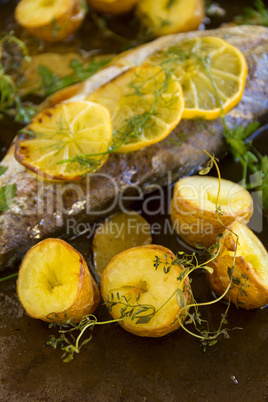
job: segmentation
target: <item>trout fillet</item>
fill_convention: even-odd
[[[166,185],[182,176],[193,173],[207,160],[204,149],[213,154],[218,154],[225,148],[222,137],[223,127],[220,119],[207,122],[199,120],[183,120],[171,134],[162,142],[138,151],[125,154],[112,154],[109,159],[99,171],[80,182],[59,183],[46,181],[27,170],[14,159],[14,145],[12,145],[1,164],[8,168],[0,178],[0,188],[15,183],[17,190],[16,196],[10,202],[9,209],[0,214],[0,270],[13,266],[16,258],[21,258],[30,247],[43,238],[62,234],[81,222],[92,223],[133,202],[140,200],[145,194],[154,190],[160,185]],[[101,85],[111,80],[134,65],[139,65],[154,52],[166,46],[191,37],[202,36],[214,36],[224,39],[241,50],[245,56],[249,71],[243,96],[238,106],[226,116],[227,126],[232,127],[240,124],[245,125],[254,120],[264,119],[268,111],[268,29],[263,27],[242,26],[206,31],[200,31],[166,36],[118,56],[111,64],[84,82],[58,92],[46,101],[41,107],[50,106],[66,99],[81,100]]]

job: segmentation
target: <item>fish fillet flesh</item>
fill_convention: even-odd
[[[14,157],[14,146],[13,144],[0,164],[8,168],[0,178],[0,187],[16,184],[17,192],[8,209],[0,214],[0,270],[10,267],[34,244],[45,237],[56,236],[66,233],[71,222],[72,227],[84,222],[93,223],[119,209],[141,199],[144,195],[183,176],[195,172],[207,159],[204,149],[213,154],[218,154],[224,150],[224,142],[222,138],[223,127],[221,119],[212,121],[196,120],[183,120],[167,138],[159,143],[137,151],[125,154],[112,154],[109,159],[98,172],[88,176],[80,182],[60,182],[44,181],[17,162]],[[265,119],[268,111],[268,29],[263,27],[249,26],[240,26],[178,34],[166,36],[117,56],[112,64],[103,69],[84,82],[58,92],[47,100],[41,107],[48,106],[67,99],[81,100],[101,85],[111,80],[134,65],[139,65],[154,52],[167,46],[188,38],[200,36],[215,36],[223,39],[240,49],[246,58],[249,71],[243,96],[238,106],[226,115],[227,126],[246,125],[252,121]]]

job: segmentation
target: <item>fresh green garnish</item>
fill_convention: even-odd
[[[82,317],[81,321],[77,323],[75,317],[70,318],[65,322],[58,320],[55,314],[50,316],[51,321],[50,328],[58,328],[59,336],[50,335],[49,340],[46,344],[56,349],[58,345],[63,351],[64,362],[70,362],[74,357],[74,353],[79,353],[82,346],[89,342],[92,338],[92,334],[81,343],[81,338],[87,329],[93,330],[95,325],[103,325],[125,320],[125,318],[129,318],[137,324],[147,324],[176,294],[177,302],[181,309],[177,318],[182,328],[191,335],[199,339],[204,350],[208,346],[212,346],[218,341],[219,335],[229,339],[229,330],[224,326],[228,323],[227,316],[230,305],[230,299],[225,310],[221,317],[218,329],[214,331],[210,331],[208,321],[201,318],[199,307],[212,305],[223,299],[228,293],[231,288],[233,283],[237,283],[237,279],[235,275],[235,264],[238,241],[238,236],[224,225],[221,220],[222,211],[218,202],[221,185],[221,178],[219,169],[216,158],[212,156],[205,151],[210,158],[206,168],[201,171],[201,175],[209,172],[214,165],[217,170],[219,181],[219,186],[217,194],[216,209],[218,220],[223,225],[223,229],[228,229],[228,233],[231,232],[236,236],[236,248],[233,255],[232,264],[228,270],[228,275],[230,280],[223,294],[218,298],[208,302],[201,303],[197,303],[193,296],[191,304],[187,304],[181,283],[183,283],[184,288],[188,285],[188,278],[194,271],[202,269],[211,273],[213,269],[207,265],[211,262],[219,255],[222,245],[218,240],[222,239],[225,235],[219,234],[217,242],[208,249],[201,248],[192,254],[187,254],[183,252],[178,252],[176,258],[169,261],[165,257],[162,261],[157,255],[152,263],[155,270],[162,269],[164,273],[168,275],[173,266],[178,265],[182,270],[178,278],[179,286],[157,310],[154,306],[139,303],[140,293],[136,298],[135,303],[123,295],[116,292],[106,299],[105,303],[110,312],[116,304],[120,306],[121,316],[116,320],[111,320],[103,322],[99,322],[95,316],[91,315]],[[244,275],[245,284],[239,282],[241,295],[246,287],[248,278]],[[193,324],[196,333],[186,327],[189,324]],[[75,331],[79,331],[79,335],[75,338]],[[193,307],[193,311],[189,310]]]
[[[118,291],[115,296],[112,292],[111,295],[111,299],[107,294],[107,298],[104,304],[108,307],[108,311],[112,311],[112,308],[116,305],[120,305],[121,307],[120,311],[121,315],[120,314],[119,320],[123,320],[125,318],[129,317],[132,321],[136,320],[135,323],[138,324],[143,324],[148,323],[151,319],[157,312],[154,306],[145,304],[139,304],[140,292],[134,304],[130,303],[131,297],[128,298],[124,295],[120,296]]]
[[[255,0],[253,7],[248,7],[244,9],[244,14],[235,18],[235,22],[238,24],[244,24],[268,26],[268,9],[264,4],[262,0]]]
[[[0,283],[10,279],[14,278],[18,276],[18,275],[17,271],[16,273],[11,274],[7,276],[0,278]]]
[[[1,187],[0,190],[0,213],[8,210],[13,201],[13,198],[16,196],[17,190],[16,184],[12,184],[10,185],[6,185]]]
[[[44,91],[44,96],[48,96],[63,88],[82,81],[90,77],[94,74],[101,68],[105,65],[110,62],[111,58],[107,58],[99,60],[92,59],[87,63],[83,63],[77,60],[73,60],[70,64],[70,66],[73,71],[72,73],[66,76],[62,77],[52,71],[47,67],[42,65],[38,66],[38,72],[41,78],[41,86]]]
[[[0,165],[0,177],[2,175],[7,171],[8,167],[7,167]]]
[[[108,150],[100,153],[90,154],[83,154],[57,162],[58,164],[73,163],[78,163],[82,165],[90,167],[93,162],[96,161],[96,157],[103,156],[104,158],[108,154],[112,154],[125,145],[138,143],[145,139],[149,138],[148,131],[153,132],[156,136],[159,132],[155,129],[155,134],[152,130],[156,127],[155,119],[159,114],[159,110],[165,109],[168,112],[176,103],[178,99],[178,95],[176,93],[169,97],[164,97],[165,91],[172,80],[172,76],[168,71],[164,73],[164,79],[158,82],[155,78],[150,77],[153,82],[153,88],[150,87],[150,100],[146,106],[142,108],[139,107],[139,101],[138,97],[144,98],[147,94],[148,89],[144,89],[145,85],[144,77],[136,73],[133,79],[128,85],[129,91],[125,96],[127,100],[134,99],[133,104],[129,101],[128,106],[132,108],[134,114],[121,120],[119,118],[113,128],[113,140],[111,145]],[[159,75],[163,73],[162,69],[159,73]],[[98,99],[93,98],[96,103]],[[150,138],[153,137],[152,133]]]
[[[22,95],[20,91],[19,86],[16,79],[10,74],[6,72],[3,63],[0,63],[0,90],[1,94],[0,99],[0,120],[5,114],[14,118],[16,122],[29,123],[31,119],[34,115],[36,111],[33,105],[22,100]],[[13,35],[11,34],[4,34],[0,40],[0,48],[5,44],[14,43],[23,54],[23,58],[27,63],[30,60],[27,48],[26,48],[25,44]]]
[[[259,122],[252,122],[246,127],[240,126],[230,129],[227,126],[223,116],[224,132],[224,136],[229,147],[229,150],[235,160],[237,160],[241,163],[243,170],[241,182],[243,186],[250,190],[257,189],[262,191],[262,197],[263,209],[264,211],[268,209],[268,160],[267,155],[261,155],[253,146],[251,141],[245,141],[259,126]],[[255,180],[249,184],[247,182],[247,178],[249,173],[254,173]]]

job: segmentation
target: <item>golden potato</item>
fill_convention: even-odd
[[[193,176],[180,179],[175,185],[173,197],[171,204],[171,220],[178,234],[189,244],[193,246],[198,245],[209,247],[216,241],[217,237],[224,229],[222,225],[217,218],[216,209],[216,204],[219,182],[218,178],[207,176]],[[218,205],[223,213],[220,217],[222,222],[226,227],[236,219],[246,224],[249,220],[253,212],[253,201],[251,195],[243,187],[228,180],[221,179],[221,191],[218,201]]]
[[[247,309],[262,307],[268,304],[268,253],[261,242],[247,226],[238,221],[234,221],[229,227],[233,232],[239,236],[239,241],[236,254],[235,265],[233,276],[233,281],[231,288],[226,296],[227,300],[230,296],[230,300],[238,306]],[[227,229],[223,233],[223,237],[220,241],[221,246],[219,256],[209,264],[214,270],[212,274],[207,274],[211,287],[218,296],[222,295],[226,289],[230,281],[230,268],[232,267],[236,243],[236,236]]]
[[[164,247],[156,245],[147,245],[129,249],[115,256],[106,267],[103,272],[101,279],[101,294],[113,319],[120,319],[123,313],[123,320],[118,322],[122,327],[128,331],[136,335],[150,337],[159,337],[167,334],[179,327],[178,315],[182,307],[178,305],[177,296],[183,299],[185,306],[191,301],[191,294],[189,282],[187,276],[184,280],[178,279],[184,267],[170,264],[175,259],[175,255],[168,249]],[[159,262],[157,270],[155,264],[157,258]],[[181,314],[184,318],[183,311]]]
[[[82,255],[67,243],[59,239],[50,238],[40,242],[29,250],[22,261],[19,271],[17,285],[17,293],[20,301],[29,316],[46,321],[50,321],[49,317],[53,318],[55,312],[61,320],[65,320],[70,317],[78,317],[83,315],[90,314],[94,312],[100,300],[100,295],[97,285],[91,276],[86,263]]]
[[[87,0],[88,5],[98,12],[107,13],[117,15],[125,13],[131,11],[134,7],[138,1],[139,0]]]
[[[30,33],[48,42],[54,42],[63,40],[67,38],[79,28],[85,18],[86,10],[83,0],[21,0],[17,6],[15,12],[15,17],[18,23],[26,30]]]
[[[198,29],[198,28],[205,16],[204,5],[204,0],[189,0],[185,1],[169,0],[141,0],[137,6],[137,14],[143,24],[149,28],[154,35],[158,36],[180,32],[184,32]]]
[[[115,255],[127,249],[138,246],[150,244],[152,243],[152,239],[150,226],[142,216],[132,211],[133,212],[128,214],[121,212],[113,215],[108,218],[99,226],[94,235],[92,245],[95,269],[99,276],[101,276],[103,271],[106,266]]]

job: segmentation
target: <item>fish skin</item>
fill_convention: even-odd
[[[18,163],[14,157],[14,143],[0,164],[9,168],[0,178],[0,187],[15,183],[17,187],[17,194],[8,210],[0,214],[0,270],[12,267],[17,259],[22,257],[29,248],[41,239],[66,233],[69,222],[94,222],[110,214],[119,208],[118,203],[123,202],[129,204],[155,189],[157,185],[165,185],[185,175],[195,172],[207,159],[204,149],[213,154],[218,154],[224,150],[224,142],[222,138],[223,127],[220,119],[212,121],[183,120],[167,138],[159,143],[132,153],[124,154],[112,154],[109,159],[98,172],[89,176],[80,182],[68,183],[44,181]],[[228,113],[226,120],[228,126],[233,127],[239,124],[246,125],[251,121],[264,119],[268,112],[268,73],[267,69],[268,53],[268,29],[263,27],[243,26],[170,35],[116,57],[116,65],[108,66],[84,82],[64,91],[64,98],[83,99],[101,84],[113,78],[134,65],[140,63],[153,52],[163,47],[189,37],[204,36],[216,36],[222,38],[239,48],[246,57],[249,71],[243,96],[238,106]],[[63,100],[60,92],[48,100],[51,104]],[[125,200],[127,196],[133,199]],[[174,146],[175,141],[180,145]]]

